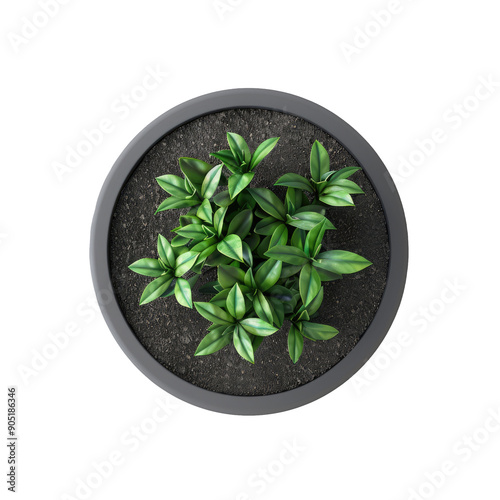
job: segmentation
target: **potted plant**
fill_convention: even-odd
[[[166,113],[140,134],[124,152],[109,175],[99,200],[92,229],[91,262],[96,291],[111,290],[113,299],[100,306],[115,338],[136,365],[157,384],[184,400],[212,410],[243,414],[269,413],[289,409],[311,401],[334,389],[361,367],[385,336],[399,305],[405,281],[407,261],[407,238],[403,211],[397,192],[381,160],[353,129],[325,109],[296,97],[271,91],[237,90],[203,96]]]

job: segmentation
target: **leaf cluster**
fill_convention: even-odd
[[[313,145],[310,158],[310,178],[291,173],[282,176],[274,185],[287,187],[284,202],[271,189],[251,187],[255,169],[275,147],[279,138],[265,140],[252,154],[244,138],[234,133],[227,133],[229,149],[210,154],[221,163],[214,166],[204,161],[192,158],[179,158],[179,164],[183,177],[169,174],[157,178],[158,185],[170,195],[159,206],[156,213],[171,209],[188,208],[187,213],[179,217],[179,226],[170,230],[175,234],[170,241],[160,233],[157,244],[158,259],[142,258],[129,266],[132,271],[155,279],[148,284],[139,300],[141,305],[173,295],[183,307],[193,308],[211,323],[195,354],[210,355],[231,343],[244,359],[254,364],[256,351],[263,339],[278,331],[285,323],[289,325],[288,347],[291,360],[296,364],[302,353],[305,339],[313,341],[332,339],[339,332],[335,328],[312,321],[323,303],[325,282],[341,279],[343,275],[358,272],[372,264],[355,253],[342,250],[328,250],[322,247],[325,233],[336,228],[326,216],[327,206],[354,206],[352,195],[364,193],[359,186],[348,178],[360,168],[348,167],[335,171],[330,169],[330,158],[325,148],[317,141]],[[192,289],[206,267],[217,268],[217,280],[201,287],[199,291],[211,297],[205,302],[193,302]]]

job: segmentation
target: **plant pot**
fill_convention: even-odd
[[[90,255],[93,281],[103,315],[114,337],[132,362],[157,385],[180,399],[207,409],[232,414],[266,414],[292,409],[322,397],[349,379],[373,354],[387,333],[401,301],[407,272],[408,244],[405,218],[400,199],[391,177],[377,154],[357,132],[328,110],[296,96],[268,90],[240,89],[213,93],[189,101],[165,113],[143,130],[130,144],[115,163],[100,193],[92,226]],[[160,175],[179,172],[177,157],[188,156],[210,161],[209,153],[226,148],[225,132],[237,132],[247,139],[252,149],[271,136],[281,136],[277,147],[257,169],[254,186],[271,188],[276,180],[286,172],[307,173],[310,149],[315,139],[319,140],[329,151],[333,169],[354,165],[362,167],[354,179],[366,192],[355,199],[356,206],[331,208],[327,214],[337,228],[326,239],[326,249],[343,249],[361,254],[374,264],[369,269],[341,280],[327,283],[321,322],[334,326],[341,331],[333,340],[306,343],[302,358],[294,366],[286,352],[286,332],[279,331],[265,340],[257,353],[255,365],[251,365],[227,348],[207,357],[194,357],[196,347],[205,334],[208,321],[169,298],[139,307],[139,296],[148,280],[131,272],[127,266],[140,257],[155,257],[157,233],[166,235],[177,225],[178,211],[163,212],[154,216],[155,209],[165,197],[154,179]],[[214,279],[213,271],[207,271],[197,286]],[[282,188],[272,189],[283,198]]]

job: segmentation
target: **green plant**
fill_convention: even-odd
[[[229,148],[210,155],[223,163],[213,166],[201,160],[181,157],[179,162],[184,178],[170,174],[157,178],[157,182],[170,196],[160,204],[156,213],[169,209],[188,208],[187,214],[180,216],[180,225],[171,231],[176,234],[171,241],[162,235],[158,235],[158,259],[144,258],[129,266],[134,272],[155,278],[145,289],[140,300],[141,305],[172,294],[183,307],[194,308],[212,324],[196,351],[196,355],[212,354],[232,342],[240,356],[254,364],[254,354],[263,339],[279,330],[285,322],[289,322],[288,345],[290,357],[295,364],[301,356],[305,338],[314,341],[331,339],[339,332],[335,328],[312,321],[322,304],[324,292],[323,282],[333,281],[366,268],[371,263],[357,254],[340,250],[327,250],[322,247],[325,231],[336,229],[325,215],[327,206],[354,206],[352,195],[364,192],[349,178],[359,167],[348,167],[336,171],[330,170],[330,158],[325,148],[317,141],[313,144],[310,160],[310,179],[290,173],[281,177],[275,185],[288,187],[284,202],[270,189],[250,187],[255,169],[274,148],[279,138],[267,139],[252,154],[244,139],[236,133],[227,133]],[[201,287],[200,292],[213,295],[208,302],[192,302],[192,288],[206,266],[217,268],[217,280]],[[229,172],[229,177],[224,176],[223,167]]]

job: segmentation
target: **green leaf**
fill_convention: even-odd
[[[271,236],[278,226],[282,225],[282,221],[277,220],[273,217],[266,217],[257,223],[255,227],[255,232],[260,235]]]
[[[190,250],[187,245],[174,247],[174,245],[172,244],[173,249],[176,256],[176,258]],[[187,240],[190,242],[191,242],[191,240]],[[172,242],[173,243],[173,239]]]
[[[236,326],[234,329],[233,338],[233,343],[236,350],[241,357],[253,364],[254,364],[254,352],[251,338],[247,332],[240,326]]]
[[[300,331],[296,326],[292,324],[289,331],[288,338],[288,349],[290,357],[294,364],[298,361],[301,355],[303,350],[303,346],[304,342],[302,333]]]
[[[171,209],[185,208],[195,206],[200,204],[200,201],[197,199],[181,199],[174,197],[169,197],[162,202],[157,209],[155,213],[156,214],[160,212],[165,211]]]
[[[258,348],[263,341],[265,337],[253,336],[252,341],[252,345],[254,352],[255,353]]]
[[[191,271],[192,273],[196,273],[196,275],[201,275],[203,269],[205,265],[205,258],[201,259],[201,255],[203,255],[201,253]]]
[[[290,214],[294,214],[297,210],[301,208],[303,203],[303,197],[306,197],[307,205],[309,202],[304,192],[295,188],[289,187],[287,191],[286,197],[287,211]]]
[[[219,193],[213,197],[213,201],[217,206],[222,207],[227,207],[232,204],[234,200],[232,200],[229,194],[229,190],[226,190]]]
[[[274,297],[269,297],[269,301],[271,305],[271,309],[273,314],[273,323],[280,328],[283,326],[285,315],[283,303],[278,299]]]
[[[190,196],[194,195],[196,191],[194,187],[191,183],[189,179],[186,176],[184,179],[184,189],[188,192]]]
[[[205,177],[208,173],[208,172],[214,168],[213,166],[201,160],[196,159],[192,158],[184,158],[179,159],[180,168],[189,180],[196,190],[197,192],[201,194],[201,190]]]
[[[210,303],[212,303],[219,306],[220,307],[226,307],[226,301],[228,296],[231,289],[224,289],[218,293],[213,297],[210,299]]]
[[[267,257],[287,263],[293,265],[302,266],[309,262],[309,257],[305,254],[303,250],[290,246],[278,245],[268,250],[265,254]]]
[[[187,280],[191,287],[192,288],[195,286],[201,276],[200,274],[197,274],[191,277]]]
[[[241,191],[236,197],[237,202],[240,207],[254,209],[256,205],[256,203],[252,196],[250,194],[246,188],[245,190]],[[257,215],[257,210],[255,210],[255,215]]]
[[[269,303],[264,295],[261,291],[258,291],[253,300],[253,307],[258,317],[269,324],[273,324],[273,315],[271,307]]]
[[[245,277],[245,272],[241,269],[233,266],[221,265],[218,268],[218,281],[220,285],[224,288],[232,288],[235,283],[243,284]]]
[[[129,266],[129,269],[138,274],[151,277],[158,277],[163,275],[166,271],[164,267],[161,264],[158,259],[147,258],[143,258],[135,262]]]
[[[335,229],[332,223],[323,215],[316,212],[309,212],[305,211],[299,213],[297,212],[292,216],[287,215],[287,224],[288,224],[294,227],[308,231],[312,230],[316,225],[325,220],[326,220],[326,229]]]
[[[261,258],[265,260],[265,253],[269,248],[269,244],[271,237],[272,236],[265,236],[260,243],[256,250],[257,255]]]
[[[211,224],[213,219],[213,210],[210,202],[208,199],[204,199],[197,211],[197,216],[202,220],[206,222]]]
[[[302,332],[305,337],[309,339],[314,341],[321,340],[328,340],[336,336],[339,332],[338,330],[330,326],[310,322],[302,321],[303,328]]]
[[[233,234],[238,235],[243,240],[249,233],[253,222],[253,214],[252,210],[248,209],[240,212],[234,217],[229,225],[228,230],[228,234]]]
[[[285,287],[280,285],[274,285],[270,290],[269,288],[268,294],[270,297],[275,298],[283,302],[284,302],[288,303],[293,301],[293,295],[292,291]]]
[[[190,239],[178,235],[173,238],[171,242],[171,246],[176,249],[183,247],[189,243]]]
[[[208,320],[215,324],[220,325],[224,325],[229,326],[234,324],[234,318],[225,311],[220,307],[214,304],[205,302],[195,302],[194,304],[197,311],[201,315]]]
[[[326,181],[336,172],[332,170],[325,173],[321,176],[321,182]]]
[[[245,241],[249,246],[252,251],[254,251],[258,246],[260,242],[260,236],[254,232],[252,232],[245,240]]]
[[[359,255],[348,251],[338,250],[321,252],[317,257],[317,265],[331,272],[342,274],[351,274],[362,270],[371,265],[371,262]]]
[[[182,278],[178,278],[176,282],[175,289],[175,296],[179,304],[185,307],[192,308],[192,296],[191,287],[188,281]]]
[[[305,212],[315,212],[324,216],[325,216],[326,212],[326,207],[325,207],[321,205],[315,205],[305,204],[307,205],[300,207],[302,208],[297,209],[294,215]]]
[[[185,188],[185,180],[176,175],[168,174],[155,178],[160,187],[171,195],[175,197],[183,199],[188,198],[190,194]]]
[[[291,239],[291,246],[293,246],[298,248],[302,250],[304,250],[305,247],[306,233],[305,231],[298,228],[296,228],[293,233]]]
[[[203,229],[208,239],[209,238],[215,237],[217,233],[213,227],[214,226],[209,226],[203,225]]]
[[[313,262],[313,265],[318,273],[322,282],[327,282],[342,279],[342,275],[340,274],[331,272],[327,270],[320,266],[317,262]]]
[[[212,168],[206,175],[203,181],[201,188],[201,196],[206,199],[211,198],[215,192],[219,184],[220,179],[223,165],[222,164]]]
[[[227,298],[226,303],[226,307],[230,315],[239,320],[243,318],[245,314],[246,310],[245,299],[237,283],[235,283],[233,287],[230,291]]]
[[[314,315],[319,309],[321,306],[323,301],[324,295],[324,287],[321,287],[320,290],[316,296],[309,304],[306,308],[307,311],[310,316]]]
[[[160,233],[158,236],[157,246],[158,254],[161,260],[171,268],[173,269],[175,266],[175,255],[171,245],[169,241],[163,236]]]
[[[316,140],[312,148],[310,158],[310,166],[311,176],[314,181],[320,182],[323,174],[327,173],[330,169],[330,161],[328,153],[324,147]]]
[[[202,220],[198,217],[193,215],[183,215],[179,217],[180,223],[180,227],[184,227],[190,224],[201,224]]]
[[[327,195],[321,195],[319,198],[320,201],[328,205],[333,206],[354,206],[354,204],[351,195],[344,191],[340,190],[331,192]]]
[[[298,273],[302,268],[302,266],[296,266],[284,263],[282,268],[282,272],[280,278],[288,278]]]
[[[334,172],[332,176],[327,180],[332,181],[343,179],[345,179],[349,177],[360,169],[360,167],[354,167],[350,166],[352,167],[347,167],[343,168],[336,172]]]
[[[269,336],[279,330],[276,328],[274,326],[259,318],[247,318],[240,321],[239,324],[248,332],[254,335],[265,337],[265,336]]]
[[[217,243],[214,243],[201,252],[199,256],[197,262],[197,266],[200,262],[204,262],[216,252],[217,252]]]
[[[206,259],[206,265],[207,265],[211,267],[217,267],[221,265],[227,265],[232,264],[233,260],[226,256],[222,254],[216,250]]]
[[[218,251],[223,254],[230,258],[238,261],[243,262],[243,257],[242,240],[238,235],[234,234],[230,234],[224,238],[224,240],[219,243],[217,247]]]
[[[213,237],[211,237],[200,242],[193,246],[191,249],[194,252],[199,252],[201,253],[213,246],[217,247],[216,246],[218,241],[217,238],[212,236]]]
[[[185,238],[192,239],[198,241],[205,239],[206,235],[201,224],[190,224],[177,230],[177,234]]]
[[[246,273],[244,279],[244,284],[251,289],[255,289],[256,287],[256,285],[253,273],[252,268],[249,268]]]
[[[227,138],[229,146],[234,156],[238,161],[240,165],[244,164],[250,164],[251,158],[251,153],[249,148],[245,140],[239,135],[235,133],[227,133]]]
[[[217,292],[214,287],[214,285],[216,285],[219,283],[217,281],[213,281],[200,286],[199,291],[200,293],[207,294],[217,294]]]
[[[176,281],[172,280],[169,285],[167,289],[165,291],[160,297],[161,298],[166,298],[171,296],[174,295],[175,286],[175,282]]]
[[[211,153],[210,156],[214,157],[221,161],[230,171],[234,173],[240,171],[238,161],[234,157],[230,150],[222,150],[215,153]]]
[[[326,188],[323,190],[322,195],[328,195],[333,192],[333,193],[337,192],[341,190],[350,194],[364,194],[364,191],[354,182],[347,179],[339,179],[337,180],[329,181]]]
[[[256,166],[260,164],[265,157],[272,151],[279,139],[278,137],[268,139],[259,145],[252,156],[250,166],[250,170],[253,170]]]
[[[310,182],[302,176],[294,173],[288,173],[278,179],[278,181],[274,184],[280,186],[285,186],[299,189],[307,191],[313,193],[314,189]]]
[[[286,245],[288,241],[288,229],[285,224],[280,224],[275,230],[272,235],[271,238],[269,245],[269,248],[271,248],[278,245]]]
[[[316,196],[320,196],[323,192],[324,190],[327,186],[327,182],[325,181],[318,182],[314,181],[311,182],[315,185],[316,192]]]
[[[189,251],[182,254],[176,259],[176,263],[175,276],[180,277],[192,268],[195,264],[198,257],[199,253],[191,251]]]
[[[327,223],[327,219],[323,219],[320,223],[313,227],[307,235],[304,245],[304,251],[307,255],[311,257],[315,257],[321,248],[321,244],[323,240],[326,229]]]
[[[259,290],[263,292],[267,291],[269,289],[276,284],[280,277],[282,268],[282,261],[272,258],[270,258],[259,268],[255,274],[255,282]]]
[[[224,328],[224,331],[226,331],[226,329],[234,328],[234,325],[230,326],[227,326],[221,325],[212,324],[207,327],[207,331],[209,331],[209,332],[219,328]]]
[[[253,203],[253,207],[249,207],[254,210],[255,217],[260,219],[264,219],[269,217],[267,213],[263,211],[260,207],[257,206],[257,204],[251,195],[247,192],[243,193],[242,194],[250,196],[250,198]],[[240,197],[238,197],[239,201]],[[272,217],[271,217],[271,218],[275,219]]]
[[[231,199],[235,198],[239,193],[249,185],[253,178],[255,174],[253,173],[246,173],[242,174],[235,174],[230,177],[228,183],[228,189]]]
[[[168,288],[173,279],[172,275],[170,273],[162,276],[152,281],[145,289],[140,299],[140,305],[146,304],[160,297]]]
[[[321,280],[316,270],[310,264],[306,264],[302,269],[300,275],[299,281],[300,295],[304,306],[306,306],[316,297],[319,292],[321,288]]]
[[[250,267],[252,267],[254,262],[253,255],[252,251],[249,245],[244,241],[242,243],[243,260],[246,265]]]
[[[286,212],[285,208],[283,204],[275,194],[271,191],[267,189],[263,188],[248,188],[248,190],[252,196],[262,209],[267,213],[277,219],[285,221],[286,219]]]
[[[301,313],[299,315],[297,319],[298,322],[309,321],[310,319],[310,317],[307,310],[305,309],[303,309]],[[302,310],[302,307],[301,308]]]
[[[232,342],[232,336],[228,334],[224,334],[227,328],[224,326],[219,326],[214,329],[207,334],[199,344],[195,353],[195,356],[207,355],[212,354],[218,351],[227,345]]]
[[[224,219],[227,212],[227,207],[221,207],[215,212],[213,220],[214,227],[216,230],[219,237],[221,236],[223,228]]]

